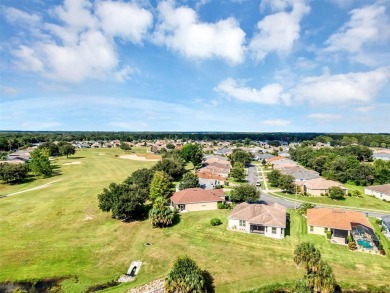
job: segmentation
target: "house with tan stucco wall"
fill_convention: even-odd
[[[228,230],[245,232],[246,233],[252,233],[278,239],[284,239],[287,220],[287,215],[285,207],[276,203],[270,205],[258,204],[241,203],[233,209],[228,219]]]
[[[329,193],[329,188],[334,187],[338,187],[342,189],[347,196],[348,192],[348,189],[343,186],[342,185],[342,184],[336,181],[331,180],[327,180],[321,177],[322,178],[317,178],[309,180],[303,181],[304,182],[300,185],[303,185],[303,190],[304,192],[313,196],[321,196],[321,194],[326,195],[324,194]]]
[[[201,188],[189,188],[174,193],[170,199],[171,207],[176,208],[181,212],[190,211],[217,210],[218,206],[218,202],[225,202],[225,192],[221,189],[209,190],[205,190]]]

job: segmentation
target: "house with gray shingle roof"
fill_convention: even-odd
[[[231,230],[257,234],[273,238],[280,239],[284,238],[287,220],[287,215],[285,207],[276,203],[270,205],[260,204],[241,203],[234,208],[228,218],[228,230]]]
[[[390,201],[390,184],[386,184],[382,185],[379,185],[369,186],[365,188],[365,194],[370,195],[372,195],[380,199]]]

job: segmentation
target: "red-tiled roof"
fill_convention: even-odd
[[[177,192],[175,192],[170,199],[176,204],[196,203],[201,202],[216,202],[221,201],[221,199],[214,191],[216,190],[205,190],[201,188],[190,188]]]
[[[370,224],[366,218],[362,213],[348,210],[337,209],[325,208],[315,208],[307,210],[307,221],[308,225],[313,226],[325,227],[343,230],[352,230],[352,224],[360,224],[371,228]]]
[[[201,171],[197,173],[198,178],[208,179],[212,179],[221,181],[225,181],[227,179],[222,176],[210,173],[211,172]]]

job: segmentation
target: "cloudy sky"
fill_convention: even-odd
[[[343,132],[390,132],[390,0],[236,0],[160,1],[136,0],[132,1],[92,0],[0,0],[0,130],[101,130],[130,131],[246,131]]]

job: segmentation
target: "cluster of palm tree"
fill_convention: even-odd
[[[325,261],[321,260],[321,254],[319,250],[317,250],[313,244],[309,242],[303,242],[297,246],[294,252],[294,262],[299,266],[303,266],[306,270],[305,278],[306,284],[312,291],[316,292],[329,293],[334,292],[336,281],[332,269]]]
[[[175,216],[175,214],[167,204],[167,199],[163,197],[159,196],[154,200],[152,209],[150,210],[149,214],[153,227],[160,227],[158,228],[166,227],[172,225],[173,220]]]
[[[202,293],[212,291],[207,289],[207,280],[205,279],[204,272],[197,265],[194,261],[187,256],[177,258],[174,264],[172,269],[168,275],[165,280],[165,292],[170,293]]]

